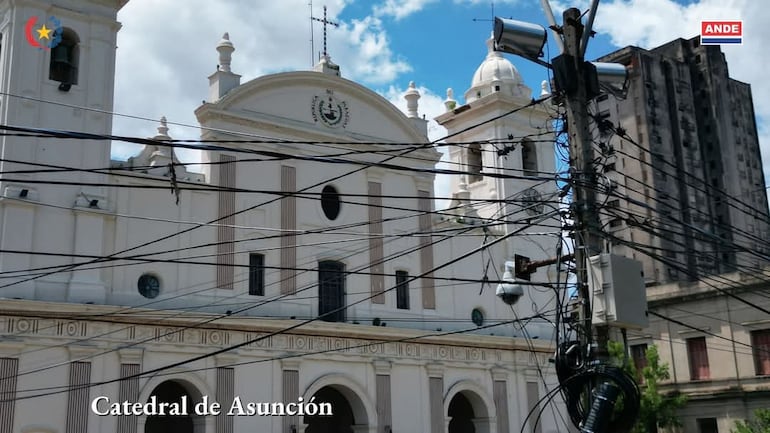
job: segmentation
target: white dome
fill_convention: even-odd
[[[531,92],[523,83],[520,75],[517,70],[510,61],[503,57],[501,53],[494,50],[494,40],[491,38],[487,40],[488,53],[485,59],[479,66],[474,74],[470,88],[465,94],[466,104],[494,92],[498,91],[502,91],[510,95],[519,96],[528,96]]]

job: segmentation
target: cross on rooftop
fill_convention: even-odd
[[[338,23],[331,21],[327,20],[327,8],[324,4],[323,9],[323,19],[321,19],[311,16],[311,20],[317,21],[323,23],[323,56],[326,57],[328,53],[327,52],[327,25],[332,25],[336,27],[340,27]]]

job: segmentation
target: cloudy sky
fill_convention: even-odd
[[[207,95],[207,76],[216,70],[217,58],[216,45],[226,31],[235,46],[232,67],[246,81],[267,73],[309,69],[322,49],[322,25],[314,24],[314,53],[311,49],[311,7],[308,0],[184,0],[130,0],[117,16],[123,25],[118,37],[115,111],[120,114],[155,119],[165,116],[172,122],[170,134],[175,138],[197,138],[198,132],[193,111]],[[404,109],[402,95],[411,80],[421,89],[420,112],[431,118],[443,112],[442,102],[450,86],[458,98],[469,86],[473,73],[486,54],[485,40],[491,32],[493,8],[496,15],[547,25],[538,0],[496,0],[493,5],[487,0],[329,0],[312,2],[312,15],[322,17],[324,3],[328,8],[328,18],[339,23],[339,28],[328,28],[328,46],[333,60],[341,66],[342,75],[374,89]],[[764,79],[770,32],[770,9],[757,0],[603,0],[595,24],[596,36],[590,43],[587,58],[594,58],[629,44],[649,49],[678,37],[688,38],[698,35],[702,19],[742,19],[744,23],[744,45],[724,47],[732,77],[752,85],[764,158],[765,176],[770,179],[770,80]],[[157,121],[133,119],[118,115],[114,122],[115,134],[154,136]],[[547,77],[545,69],[518,58],[509,57],[530,87],[539,92],[540,82]],[[560,10],[569,5],[587,9],[588,0],[551,0],[560,22]],[[139,150],[127,145],[114,147],[113,157],[123,159]],[[430,129],[431,138],[440,138],[443,130],[433,123]],[[192,163],[198,156],[188,152],[179,157]],[[549,42],[550,56],[558,54],[557,48]]]

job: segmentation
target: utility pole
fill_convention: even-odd
[[[600,225],[599,217],[596,207],[596,192],[597,179],[593,164],[594,159],[593,142],[589,129],[588,104],[589,100],[588,87],[584,84],[589,81],[588,70],[589,65],[584,58],[584,48],[581,44],[585,31],[591,31],[582,25],[580,9],[570,8],[563,12],[563,38],[565,51],[562,55],[567,70],[575,76],[569,81],[577,85],[566,86],[567,130],[569,137],[572,173],[574,193],[573,212],[575,226],[575,260],[579,294],[582,304],[584,342],[590,349],[592,341],[591,291],[588,282],[588,258],[602,252],[602,239],[598,236]],[[597,355],[606,357],[606,350],[608,333],[607,326],[597,327],[598,345]]]
[[[497,50],[520,56],[553,70],[555,96],[567,109],[566,129],[570,148],[570,181],[574,194],[571,206],[575,250],[573,255],[576,267],[578,295],[581,307],[580,321],[569,323],[577,336],[577,341],[558,341],[554,361],[572,423],[583,433],[623,433],[631,430],[638,416],[639,404],[639,390],[632,377],[621,369],[608,363],[607,345],[610,325],[622,328],[642,329],[648,324],[643,312],[645,303],[641,264],[631,259],[610,254],[603,254],[603,243],[596,199],[598,178],[594,165],[593,139],[589,127],[588,103],[603,91],[624,98],[629,71],[622,64],[585,61],[585,53],[599,1],[592,0],[585,26],[582,21],[583,14],[576,8],[567,9],[563,14],[563,23],[560,27],[555,21],[548,0],[540,0],[561,53],[549,63],[540,59],[546,39],[546,29],[542,26],[510,19],[495,18],[494,36]],[[511,283],[498,285],[497,294],[508,304],[522,295],[522,287]],[[553,261],[546,260],[539,263],[522,264],[521,271],[528,271]],[[636,302],[640,309],[617,309],[618,302]],[[615,403],[622,395],[623,407],[615,408]],[[599,343],[594,346],[594,330]]]

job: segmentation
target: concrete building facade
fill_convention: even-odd
[[[661,392],[679,392],[688,395],[688,402],[680,412],[683,432],[712,433],[733,431],[736,422],[752,418],[755,409],[770,407],[770,321],[766,312],[770,307],[767,296],[769,274],[730,273],[706,277],[695,283],[671,283],[648,288],[648,303],[650,327],[640,332],[629,332],[629,343],[631,354],[638,369],[647,363],[641,355],[649,345],[656,345],[662,362],[668,364],[671,379],[662,384]]]
[[[700,276],[749,269],[760,269],[767,261],[770,220],[750,85],[730,78],[727,64],[719,46],[701,46],[697,37],[689,40],[678,39],[651,50],[627,47],[603,57],[601,61],[622,63],[628,66],[630,76],[627,96],[622,100],[606,94],[594,100],[592,112],[597,121],[596,142],[605,144],[604,174],[616,192],[606,197],[603,221],[614,238],[609,240],[614,252],[643,261],[647,284],[696,279]],[[634,250],[641,245],[646,246],[646,255]],[[606,153],[611,145],[613,154]]]

